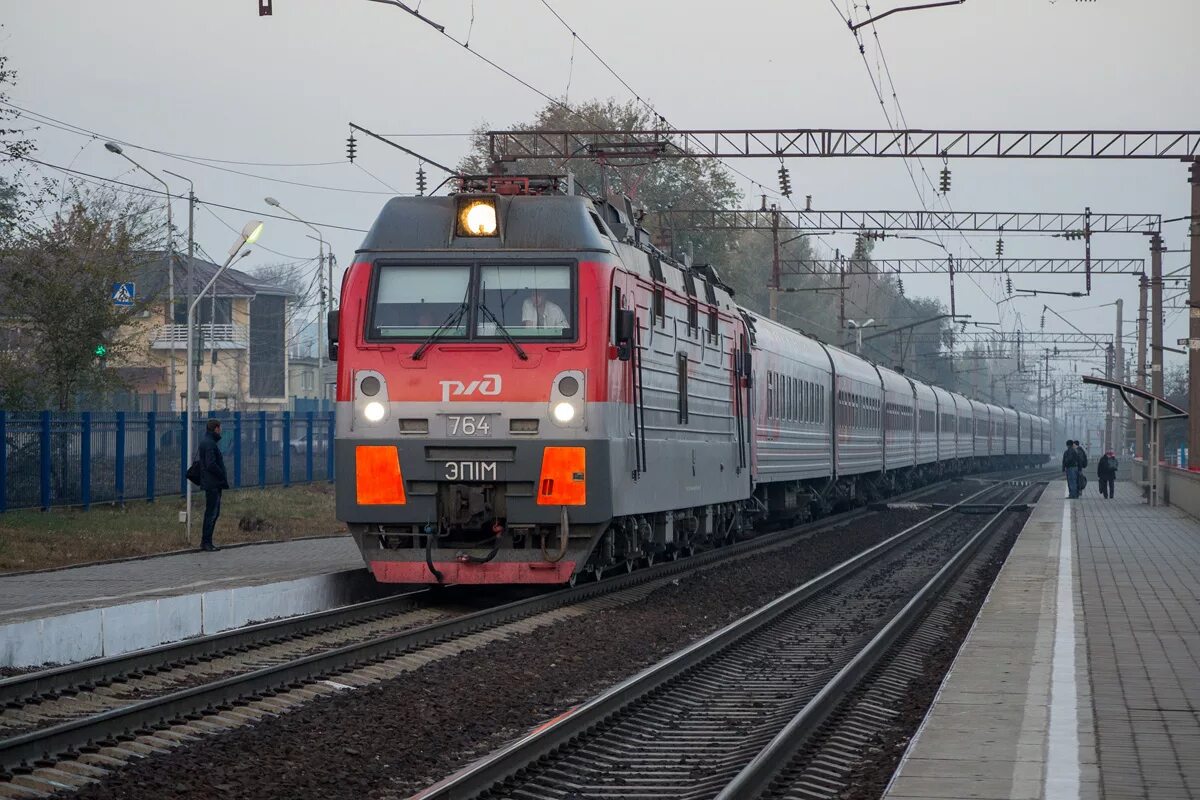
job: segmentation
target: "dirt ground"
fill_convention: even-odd
[[[0,515],[0,573],[67,566],[96,561],[161,553],[187,548],[184,525],[177,518],[184,505],[182,498],[167,497],[152,503],[131,499],[124,507],[104,505],[85,511],[77,509],[17,510]],[[280,540],[345,532],[345,527],[334,518],[334,486],[322,483],[225,492],[215,538],[222,543]],[[194,536],[198,538],[205,500],[193,495]]]

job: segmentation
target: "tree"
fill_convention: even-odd
[[[49,192],[49,184],[44,184],[32,193],[23,188],[24,169],[18,166],[10,177],[0,176],[0,243],[10,240],[20,228],[27,224],[32,211],[46,200]],[[33,153],[36,146],[27,130],[15,126],[14,121],[20,116],[18,111],[6,105],[0,105],[0,165],[7,166],[20,161]],[[0,53],[0,101],[9,101],[8,87],[15,85],[17,72],[9,66],[9,58]]]
[[[0,247],[0,320],[13,341],[0,363],[0,385],[24,387],[22,396],[1,398],[9,408],[31,408],[46,402],[64,412],[71,409],[79,392],[100,392],[119,387],[122,382],[107,364],[121,361],[138,345],[133,334],[139,314],[156,298],[140,296],[132,307],[115,306],[112,301],[113,285],[128,280],[131,266],[141,262],[143,252],[155,248],[161,222],[143,201],[128,199],[113,191],[74,192],[44,227],[22,230],[19,236]]]
[[[595,197],[602,197],[605,184],[614,198],[625,194],[648,212],[678,208],[734,208],[742,201],[742,195],[729,171],[716,159],[652,159],[638,158],[611,158],[603,169],[595,160],[583,159],[570,162],[569,168],[579,189]],[[585,129],[620,130],[654,129],[660,125],[651,111],[636,101],[620,102],[609,98],[570,105],[563,102],[549,103],[536,114],[533,121],[512,126],[519,130]],[[695,263],[723,264],[737,236],[725,232],[705,232],[692,229],[674,230],[674,251],[680,256],[690,251]],[[459,162],[458,169],[469,174],[490,174],[492,170],[485,124],[477,128],[470,152]],[[519,162],[520,172],[528,174],[563,174],[564,165],[548,159],[530,159]],[[644,223],[652,233],[659,234],[653,213],[648,213]]]

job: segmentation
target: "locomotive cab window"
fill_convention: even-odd
[[[465,312],[470,300],[470,282],[471,268],[467,266],[406,265],[381,267],[379,271],[372,320],[371,338],[425,337],[433,333],[441,326],[447,325],[442,334],[444,338],[462,337],[466,334],[468,318]]]
[[[565,264],[383,264],[377,268],[367,338],[375,341],[393,339],[423,340],[435,334],[439,340],[502,338],[506,335],[523,340],[549,340],[573,338],[575,331],[575,309],[573,268]]]
[[[476,317],[477,335],[484,337],[502,336],[501,325],[514,337],[563,338],[573,329],[570,269],[564,265],[481,265],[479,275],[479,312]]]

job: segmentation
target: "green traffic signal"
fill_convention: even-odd
[[[99,358],[103,358],[107,356],[108,350],[106,344],[97,344],[94,349],[94,355]]]

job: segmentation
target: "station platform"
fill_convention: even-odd
[[[349,535],[231,546],[214,553],[191,551],[47,571],[0,576],[0,667],[22,667],[71,662],[110,655],[203,634],[218,632],[256,621],[294,615],[359,601],[379,591]]]
[[[1115,500],[1102,499],[1093,480],[1080,500],[1067,500],[1064,482],[1052,482],[1036,506],[885,795],[889,800],[980,798],[987,800],[1169,798],[1200,798],[1200,522],[1171,507],[1148,507],[1133,483],[1118,482]]]

